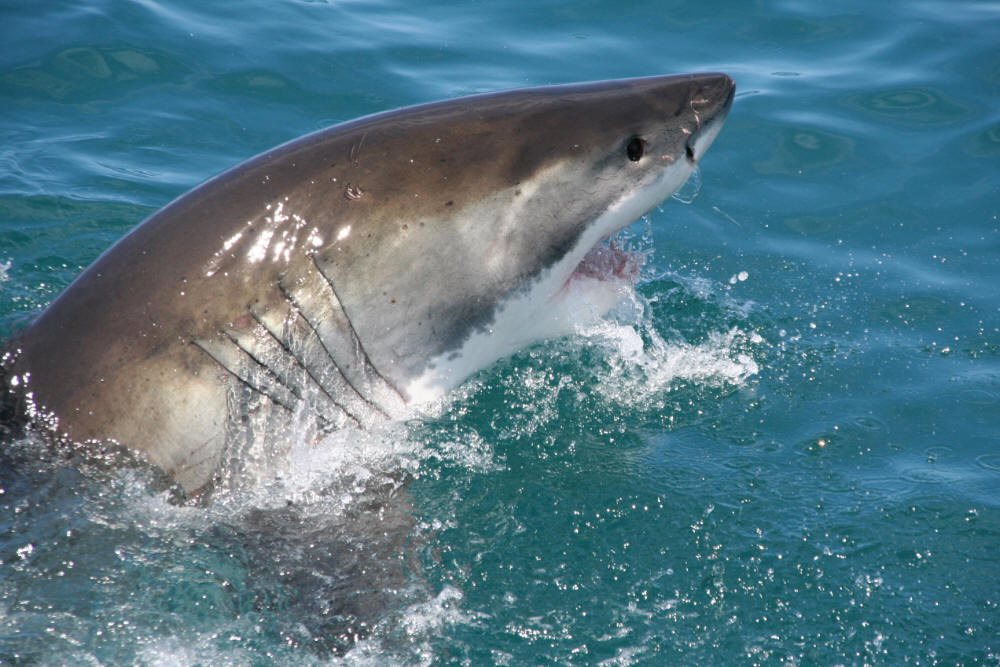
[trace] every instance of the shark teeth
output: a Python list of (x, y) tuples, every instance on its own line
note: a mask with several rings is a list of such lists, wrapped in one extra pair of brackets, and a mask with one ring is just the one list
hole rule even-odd
[(617, 239), (612, 239), (608, 242), (601, 242), (591, 248), (566, 282), (587, 278), (605, 281), (615, 280), (631, 284), (638, 282), (641, 269), (650, 253), (650, 250), (637, 250), (626, 247), (622, 241)]

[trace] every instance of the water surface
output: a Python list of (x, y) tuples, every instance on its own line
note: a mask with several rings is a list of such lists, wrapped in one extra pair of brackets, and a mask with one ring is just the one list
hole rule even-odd
[(738, 95), (726, 126), (702, 164), (701, 183), (635, 225), (635, 238), (655, 249), (635, 299), (589, 330), (527, 350), (477, 376), (426, 417), (367, 436), (296, 448), (286, 478), (202, 508), (175, 506), (148, 471), (70, 466), (31, 443), (7, 443), (0, 455), (0, 661), (16, 664), (300, 664), (313, 662), (451, 664), (999, 664), (1000, 638), (1000, 218), (1000, 7), (970, 1), (810, 2), (302, 2), (198, 3), (174, 2), (4, 3), (0, 25), (0, 335), (32, 317), (113, 241), (165, 203), (212, 175), (278, 143), (336, 122), (397, 106), (510, 87), (700, 70), (724, 70), (736, 79)]

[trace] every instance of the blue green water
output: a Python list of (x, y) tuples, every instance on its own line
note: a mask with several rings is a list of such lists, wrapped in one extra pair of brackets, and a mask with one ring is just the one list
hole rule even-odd
[(413, 103), (509, 87), (702, 70), (724, 70), (736, 80), (738, 95), (726, 126), (702, 163), (701, 180), (634, 228), (654, 250), (637, 298), (588, 331), (532, 348), (480, 374), (427, 416), (373, 435), (293, 450), (287, 478), (201, 508), (176, 506), (142, 469), (102, 470), (68, 464), (33, 442), (6, 443), (0, 457), (0, 664), (642, 664), (1000, 664), (1000, 7), (996, 3), (953, 0), (823, 3), (789, 0), (682, 2), (243, 2), (50, 2), (0, 3), (0, 336), (38, 312), (107, 246), (157, 208), (208, 177), (278, 143), (341, 120)]

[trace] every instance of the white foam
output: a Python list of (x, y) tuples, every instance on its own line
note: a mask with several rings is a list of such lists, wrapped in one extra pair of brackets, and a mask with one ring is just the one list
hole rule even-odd
[[(665, 338), (651, 322), (641, 297), (634, 295), (632, 299), (619, 306), (615, 319), (603, 319), (577, 329), (581, 344), (598, 347), (603, 353), (603, 366), (593, 368), (595, 391), (606, 401), (626, 406), (640, 407), (654, 397), (682, 383), (694, 383), (700, 386), (715, 388), (743, 386), (760, 371), (752, 353), (766, 342), (754, 331), (735, 326), (725, 330), (711, 331), (698, 342)], [(713, 295), (715, 290), (703, 280), (689, 287), (702, 297)], [(750, 304), (727, 304), (727, 309), (741, 314)]]
[(654, 330), (647, 331), (648, 341), (633, 326), (606, 322), (584, 334), (613, 351), (608, 357), (608, 367), (595, 387), (605, 400), (626, 405), (639, 403), (682, 382), (690, 382), (709, 387), (740, 386), (759, 371), (758, 364), (745, 349), (750, 345), (762, 342), (755, 333), (749, 333), (735, 327), (723, 332), (711, 332), (703, 342), (666, 341)]
[(394, 656), (383, 637), (375, 636), (360, 642), (342, 657), (331, 661), (331, 664), (359, 667), (399, 664), (429, 665), (439, 663), (440, 657), (435, 652), (431, 643), (433, 639), (442, 635), (447, 627), (474, 622), (474, 615), (461, 609), (460, 605), (465, 597), (460, 590), (451, 586), (446, 586), (433, 598), (410, 605), (393, 625), (397, 628), (396, 634), (405, 638), (405, 644), (399, 647), (403, 654)]
[[(243, 639), (238, 631), (224, 631), (199, 634), (193, 637), (189, 635), (182, 637), (159, 637), (148, 640), (137, 653), (137, 663), (149, 667), (185, 667), (198, 664), (208, 664), (222, 667), (252, 664), (260, 660), (260, 655), (239, 647), (239, 640)], [(233, 646), (228, 648), (218, 647), (220, 633), (230, 635)], [(297, 664), (310, 664), (306, 657), (296, 657)]]

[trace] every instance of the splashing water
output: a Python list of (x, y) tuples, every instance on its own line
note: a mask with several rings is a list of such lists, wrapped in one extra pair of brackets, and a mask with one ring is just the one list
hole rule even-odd
[(671, 198), (684, 204), (692, 204), (700, 192), (702, 183), (700, 167), (696, 166), (686, 182), (672, 196)]

